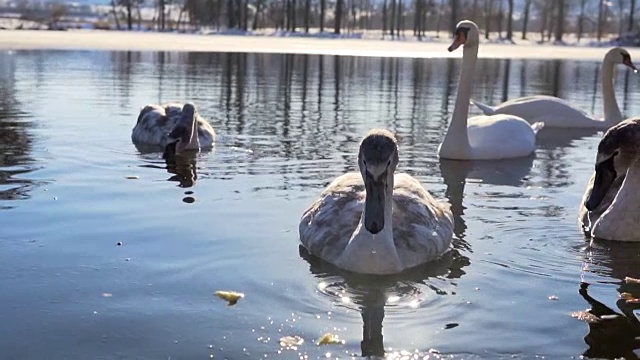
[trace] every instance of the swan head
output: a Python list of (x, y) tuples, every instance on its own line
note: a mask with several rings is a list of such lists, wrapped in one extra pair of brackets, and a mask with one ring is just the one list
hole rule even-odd
[(586, 199), (585, 206), (587, 210), (592, 211), (596, 209), (602, 202), (615, 180), (621, 176), (625, 176), (629, 168), (640, 154), (640, 118), (625, 120), (624, 121), (612, 127), (605, 133), (598, 146), (598, 150), (596, 158), (594, 183), (591, 192)]
[(632, 69), (637, 72), (638, 70), (633, 63), (631, 59), (630, 53), (625, 49), (620, 47), (614, 47), (605, 54), (604, 61), (615, 64), (622, 64)]
[(388, 197), (392, 195), (394, 172), (399, 161), (397, 141), (395, 137), (390, 131), (382, 129), (374, 129), (369, 132), (361, 142), (358, 157), (358, 164), (365, 186), (366, 193), (364, 211), (364, 225), (367, 231), (372, 234), (376, 234), (383, 230), (385, 223), (385, 207)]
[(182, 109), (181, 116), (179, 120), (168, 136), (168, 143), (165, 149), (165, 155), (169, 152), (175, 154), (179, 154), (187, 149), (193, 149), (198, 147), (197, 140), (198, 142), (197, 133), (197, 109), (193, 103), (186, 103)]
[(469, 20), (462, 20), (456, 25), (456, 29), (454, 31), (454, 38), (452, 44), (448, 47), (448, 51), (451, 52), (455, 50), (462, 45), (465, 47), (471, 47), (478, 46), (480, 37), (479, 30), (477, 26), (473, 21)]

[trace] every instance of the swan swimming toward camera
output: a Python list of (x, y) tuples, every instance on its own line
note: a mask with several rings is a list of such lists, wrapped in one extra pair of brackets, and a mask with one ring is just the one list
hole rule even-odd
[(451, 52), (463, 45), (462, 68), (455, 105), (448, 130), (438, 150), (438, 156), (441, 158), (461, 160), (485, 160), (524, 157), (531, 155), (536, 150), (536, 133), (545, 125), (541, 123), (531, 124), (519, 117), (510, 115), (497, 115), (468, 117), (473, 74), (477, 58), (479, 43), (479, 31), (477, 25), (473, 22), (466, 19), (458, 23), (454, 35), (454, 41), (448, 49)]
[(320, 197), (304, 212), (299, 225), (300, 241), (309, 253), (345, 270), (368, 274), (392, 274), (437, 259), (449, 249), (453, 234), (453, 216), (448, 203), (435, 200), (419, 181), (405, 173), (394, 174), (399, 160), (396, 138), (390, 131), (377, 129), (369, 132), (360, 143), (358, 158), (359, 172), (350, 172), (338, 177), (321, 193)]
[(174, 155), (186, 150), (197, 150), (214, 146), (215, 132), (211, 125), (201, 117), (193, 103), (187, 103), (183, 105), (176, 103), (169, 103), (162, 105), (151, 104), (145, 106), (140, 112), (137, 122), (132, 131), (132, 142), (141, 144), (154, 145), (164, 148), (165, 156), (169, 154)]
[(583, 197), (580, 209), (580, 223), (586, 234), (594, 238), (607, 240), (630, 241), (640, 241), (640, 233), (638, 229), (638, 222), (640, 218), (640, 118), (633, 118), (624, 121), (612, 127), (605, 133), (598, 146), (595, 167), (595, 172), (590, 179)]
[(523, 97), (509, 100), (497, 106), (491, 106), (475, 101), (471, 102), (486, 115), (505, 114), (519, 116), (531, 123), (544, 122), (545, 127), (580, 128), (586, 128), (607, 129), (623, 120), (621, 112), (617, 103), (614, 91), (614, 75), (616, 65), (622, 64), (637, 72), (637, 68), (632, 62), (628, 51), (618, 46), (609, 50), (604, 57), (601, 67), (602, 77), (602, 90), (604, 110), (604, 119), (596, 118), (571, 104), (567, 101), (554, 96), (540, 95)]

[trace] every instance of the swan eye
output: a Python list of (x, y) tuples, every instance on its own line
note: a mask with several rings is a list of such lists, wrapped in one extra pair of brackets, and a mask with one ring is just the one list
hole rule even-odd
[(367, 162), (366, 164), (366, 160), (363, 159), (363, 165), (366, 166)]
[(391, 160), (388, 160), (387, 165), (388, 168), (391, 164)]

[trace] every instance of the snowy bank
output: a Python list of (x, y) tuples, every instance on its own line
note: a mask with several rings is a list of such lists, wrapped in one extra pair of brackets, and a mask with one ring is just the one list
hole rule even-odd
[[(206, 52), (246, 52), (269, 53), (314, 54), (360, 56), (429, 58), (434, 57), (461, 57), (461, 52), (448, 53), (446, 49), (450, 40), (446, 37), (424, 41), (396, 41), (346, 38), (285, 36), (260, 36), (212, 35), (169, 33), (87, 30), (51, 31), (21, 30), (0, 30), (0, 49), (9, 50), (45, 49), (60, 50), (110, 50), (133, 51), (183, 51)], [(605, 50), (601, 47), (539, 45), (534, 43), (524, 44), (483, 43), (480, 48), (480, 56), (486, 58), (571, 59), (602, 60)], [(634, 56), (634, 49), (629, 49), (635, 59), (640, 59), (640, 51)]]

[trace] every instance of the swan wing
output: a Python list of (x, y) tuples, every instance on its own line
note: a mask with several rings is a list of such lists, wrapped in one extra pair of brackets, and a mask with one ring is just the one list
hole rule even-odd
[(299, 234), (302, 245), (312, 254), (331, 262), (341, 256), (359, 222), (364, 207), (365, 189), (361, 174), (353, 172), (342, 175), (337, 178), (323, 191), (318, 199), (304, 212), (299, 225)]
[(416, 266), (436, 259), (449, 249), (453, 234), (453, 216), (448, 203), (441, 201), (436, 201), (428, 191), (422, 186), (418, 180), (407, 174), (396, 174), (394, 181), (393, 206), (393, 221), (394, 243), (401, 262), (404, 268)]
[(542, 95), (532, 96), (512, 99), (493, 108), (493, 114), (502, 114), (511, 115), (523, 118), (529, 123), (544, 122), (546, 127), (596, 127), (604, 121), (595, 118), (584, 111), (563, 99), (551, 96)]
[(536, 144), (535, 132), (531, 125), (521, 118), (508, 115), (501, 115), (483, 116), (485, 115), (472, 117), (468, 119), (468, 137), (474, 159), (478, 160), (487, 159), (498, 159), (520, 157), (528, 156), (535, 150)]
[(180, 118), (179, 113), (177, 117), (175, 112), (168, 114), (163, 106), (152, 104), (151, 105), (147, 105), (141, 110), (136, 124), (132, 131), (132, 142), (158, 145), (164, 145), (167, 134), (171, 132)]

